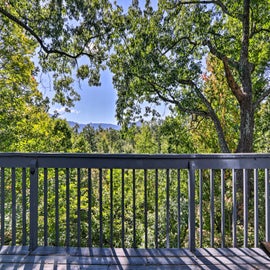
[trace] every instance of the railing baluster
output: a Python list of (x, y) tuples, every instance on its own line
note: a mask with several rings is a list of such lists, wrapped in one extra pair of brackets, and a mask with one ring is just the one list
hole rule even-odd
[(100, 240), (100, 246), (102, 249), (103, 245), (103, 184), (102, 180), (103, 176), (102, 169), (99, 169), (99, 211), (100, 233), (99, 242)]
[(189, 182), (188, 187), (189, 207), (189, 225), (188, 223), (189, 231), (189, 247), (190, 251), (194, 252), (195, 250), (195, 165), (194, 161), (189, 161)]
[(44, 191), (44, 224), (44, 246), (47, 246), (48, 244), (48, 169), (46, 168), (44, 168), (44, 181), (43, 185)]
[(210, 231), (211, 229), (210, 243), (211, 247), (214, 247), (214, 231), (215, 233), (214, 220), (215, 216), (214, 209), (214, 171), (212, 168), (210, 171)]
[(159, 227), (158, 222), (159, 222), (158, 213), (159, 209), (158, 198), (159, 192), (158, 188), (159, 180), (158, 182), (159, 177), (159, 173), (157, 168), (155, 171), (155, 248), (158, 248), (159, 244), (158, 243)]
[(243, 172), (243, 195), (244, 213), (244, 247), (246, 248), (248, 245), (248, 198), (248, 170), (244, 169)]
[(59, 246), (59, 172), (58, 168), (55, 168), (55, 245), (58, 246)]
[(132, 176), (133, 180), (133, 188), (132, 186), (133, 194), (133, 248), (136, 248), (137, 247), (136, 238), (136, 176), (135, 169), (133, 169), (133, 175), (132, 173), (133, 177)]
[(168, 168), (166, 171), (166, 248), (170, 248), (170, 172)]
[(125, 189), (124, 191), (125, 185), (125, 171), (126, 170), (122, 169), (122, 179), (121, 184), (122, 188), (121, 205), (121, 236), (122, 248), (126, 247), (125, 246), (125, 210)]
[(2, 167), (1, 170), (1, 246), (3, 246), (5, 242), (5, 168)]
[(114, 196), (113, 198), (113, 169), (110, 169), (110, 247), (113, 247), (113, 222), (114, 220), (113, 215), (114, 211), (113, 206), (114, 208), (113, 200)]
[(199, 173), (199, 237), (200, 245), (201, 249), (203, 245), (203, 214), (202, 210), (203, 196), (203, 182), (202, 171), (200, 168)]
[(144, 220), (145, 236), (145, 248), (148, 248), (148, 206), (147, 189), (147, 171), (145, 168), (144, 173)]
[(232, 189), (233, 195), (233, 200), (232, 223), (232, 229), (233, 243), (233, 247), (236, 247), (237, 245), (236, 227), (237, 219), (237, 208), (236, 191), (236, 171), (234, 168), (232, 171), (232, 185), (233, 191)]
[(269, 242), (270, 238), (270, 194), (269, 177), (269, 169), (265, 169), (265, 213), (265, 241)]
[(221, 171), (221, 247), (224, 248), (225, 246), (225, 172), (223, 168)]
[(66, 168), (66, 246), (69, 247), (70, 245), (70, 172), (69, 168)]
[(12, 175), (12, 245), (15, 246), (16, 244), (16, 214), (17, 216), (16, 209), (16, 181), (15, 172), (15, 168), (13, 168), (11, 169)]
[(177, 241), (177, 247), (180, 248), (181, 244), (181, 200), (180, 202), (181, 198), (180, 181), (180, 169), (177, 169), (177, 210), (177, 236), (178, 234)]
[(255, 169), (254, 172), (254, 246), (255, 248), (258, 247), (258, 214), (258, 169)]
[(77, 168), (77, 246), (80, 247), (81, 245), (81, 173), (80, 168)]
[(92, 247), (92, 179), (91, 168), (89, 168), (88, 171), (88, 246), (91, 247)]
[(25, 246), (27, 241), (27, 231), (26, 214), (26, 210), (27, 212), (26, 205), (26, 168), (22, 168), (22, 245)]

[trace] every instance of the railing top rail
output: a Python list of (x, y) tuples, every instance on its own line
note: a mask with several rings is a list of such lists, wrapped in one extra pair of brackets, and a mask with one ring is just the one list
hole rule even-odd
[(242, 169), (265, 168), (270, 168), (270, 154), (259, 154), (255, 153), (241, 154), (153, 154), (97, 154), (65, 153), (0, 153), (0, 167), (33, 167), (33, 160), (36, 160), (37, 167), (46, 168), (113, 168), (136, 169), (188, 169), (190, 162), (194, 163), (195, 168), (200, 169), (205, 169), (209, 168), (214, 169)]

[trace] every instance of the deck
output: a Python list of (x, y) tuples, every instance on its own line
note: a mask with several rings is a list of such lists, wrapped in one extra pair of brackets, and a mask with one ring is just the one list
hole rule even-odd
[(0, 269), (21, 269), (25, 270), (32, 269), (40, 269), (44, 270), (53, 269), (108, 269), (222, 269), (270, 269), (270, 259), (262, 249), (258, 248), (198, 248), (193, 253), (186, 249), (137, 249), (107, 248), (81, 248), (39, 247), (30, 253), (28, 247), (18, 247), (3, 246), (0, 251)]
[[(82, 154), (0, 153), (0, 270), (5, 269), (69, 269), (206, 269), (270, 269), (270, 154), (250, 154), (182, 155), (138, 155)], [(236, 188), (242, 185), (243, 189), (241, 194)]]

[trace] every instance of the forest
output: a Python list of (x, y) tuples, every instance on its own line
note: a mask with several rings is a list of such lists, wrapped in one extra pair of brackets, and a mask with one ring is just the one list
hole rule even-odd
[[(10, 0), (1, 2), (0, 11), (1, 37), (0, 41), (1, 59), (0, 85), (1, 85), (0, 151), (34, 152), (39, 151), (49, 152), (170, 153), (261, 152), (269, 152), (269, 56), (270, 52), (268, 11), (269, 1), (257, 1), (247, 0), (238, 2), (230, 1), (176, 1), (173, 5), (170, 1), (160, 0), (154, 9), (149, 0), (142, 3), (134, 0), (128, 9), (124, 10), (119, 4), (104, 0), (100, 1), (49, 1), (43, 4), (39, 1), (14, 1)], [(80, 134), (74, 129), (70, 129), (66, 121), (47, 115), (51, 102), (65, 106), (68, 112), (80, 97), (75, 88), (75, 81), (88, 80), (89, 85), (100, 85), (100, 71), (108, 67), (113, 75), (114, 86), (117, 91), (116, 115), (118, 122), (122, 127), (121, 131), (107, 130), (95, 131), (88, 127)], [(52, 77), (54, 96), (52, 100), (42, 94), (42, 83), (39, 76), (40, 72), (47, 73)], [(162, 118), (156, 108), (160, 103), (170, 108), (170, 115)]]
[[(258, 152), (269, 152), (269, 146), (269, 45), (269, 0), (259, 1), (246, 0), (238, 2), (230, 1), (158, 1), (158, 5), (151, 5), (151, 1), (133, 1), (127, 10), (116, 3), (107, 0), (97, 1), (37, 1), (18, 1), (7, 0), (0, 5), (1, 44), (1, 72), (0, 76), (1, 90), (0, 151), (90, 152), (131, 153), (173, 153)], [(88, 126), (81, 134), (69, 128), (65, 121), (47, 114), (51, 103), (57, 103), (69, 110), (80, 99), (75, 82), (87, 80), (90, 86), (100, 85), (100, 71), (107, 68), (112, 72), (114, 86), (117, 92), (116, 115), (118, 122), (122, 127), (121, 131), (106, 130), (94, 131)], [(43, 93), (39, 73), (50, 73), (54, 95), (51, 100)], [(161, 117), (157, 109), (160, 103), (171, 110), (167, 117)], [(143, 141), (146, 145), (141, 147)]]
[[(270, 0), (244, 0), (240, 1), (198, 0), (177, 1), (159, 0), (157, 5), (152, 5), (150, 0), (143, 1), (133, 0), (127, 10), (115, 2), (107, 0), (66, 0), (30, 1), (0, 0), (0, 152), (46, 152), (69, 153), (144, 153), (148, 154), (219, 153), (270, 153), (270, 132), (269, 128), (270, 114), (270, 61)], [(116, 115), (121, 130), (95, 128), (88, 124), (80, 133), (77, 126), (71, 128), (68, 122), (55, 115), (50, 115), (49, 110), (52, 103), (57, 103), (69, 110), (81, 99), (75, 86), (77, 81), (87, 81), (90, 87), (100, 85), (100, 72), (108, 68), (113, 75), (113, 85), (117, 92)], [(54, 96), (50, 100), (42, 91), (41, 73), (50, 74)], [(165, 118), (160, 115), (157, 109), (161, 104), (170, 108), (170, 112)], [(230, 213), (232, 204), (228, 203), (226, 212)], [(6, 196), (8, 206), (12, 202), (12, 198)], [(5, 185), (12, 185), (10, 178)], [(108, 172), (104, 172), (104, 178), (108, 177)], [(51, 202), (55, 199), (52, 192)], [(20, 182), (16, 187), (20, 191)], [(205, 196), (209, 198), (209, 189)], [(52, 172), (48, 177), (54, 177)]]

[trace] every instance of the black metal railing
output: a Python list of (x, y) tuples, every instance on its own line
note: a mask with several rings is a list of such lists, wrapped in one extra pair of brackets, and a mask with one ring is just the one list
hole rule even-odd
[(0, 245), (28, 245), (32, 251), (38, 246), (134, 247), (145, 248), (171, 248), (187, 247), (193, 250), (197, 247), (257, 247), (261, 240), (269, 241), (270, 231), (270, 201), (269, 180), (270, 154), (225, 154), (203, 155), (128, 155), (90, 154), (36, 154), (2, 153), (0, 157)]

